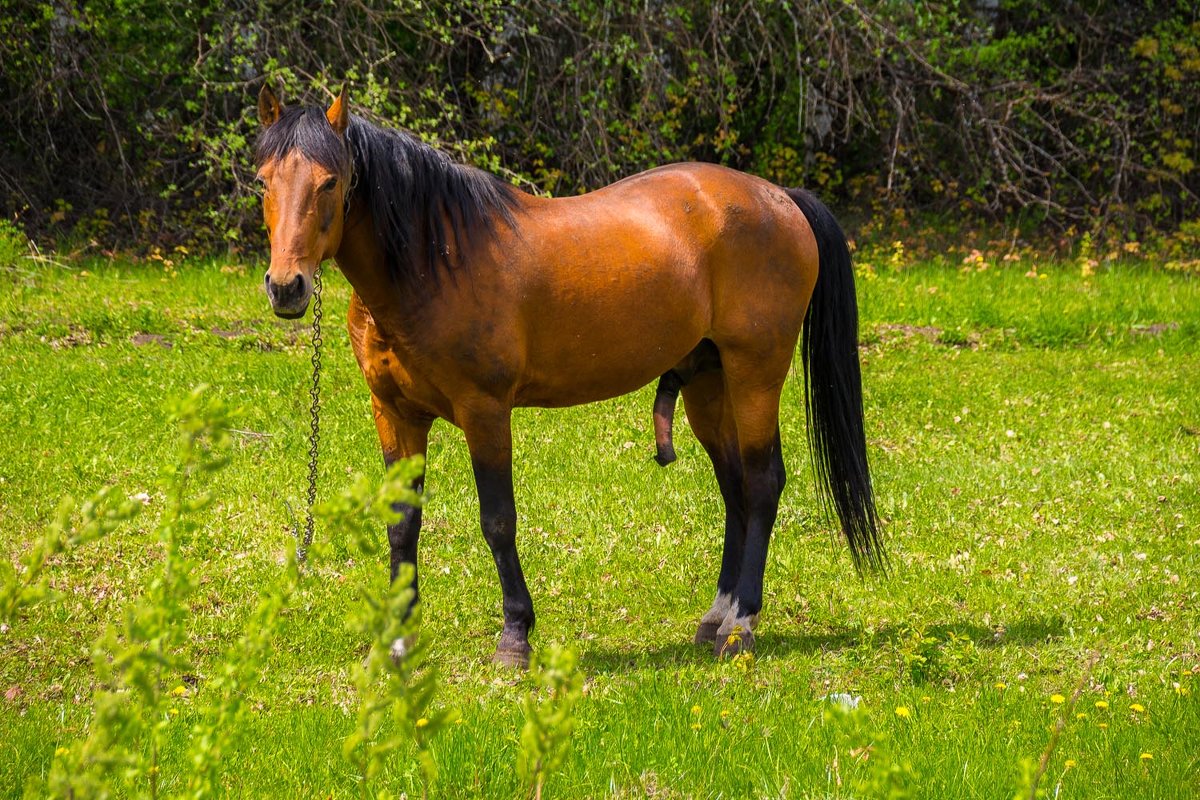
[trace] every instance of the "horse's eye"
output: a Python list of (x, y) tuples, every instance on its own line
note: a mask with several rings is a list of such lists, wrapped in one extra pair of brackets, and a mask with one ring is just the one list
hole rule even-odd
[(338, 180), (336, 177), (331, 177), (324, 182), (320, 187), (320, 192), (324, 193), (332, 191), (336, 187)]

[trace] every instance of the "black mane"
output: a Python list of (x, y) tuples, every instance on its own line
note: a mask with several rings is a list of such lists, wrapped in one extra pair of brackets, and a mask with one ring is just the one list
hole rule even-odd
[[(353, 200), (363, 203), (372, 216), (388, 270), (395, 283), (411, 285), (425, 274), (436, 284), (441, 270), (451, 270), (451, 244), (460, 253), (475, 237), (491, 234), (498, 219), (512, 226), (517, 190), (497, 177), (470, 166), (456, 163), (446, 154), (401, 131), (379, 127), (352, 115), (344, 138), (337, 135), (320, 107), (286, 107), (278, 120), (264, 131), (257, 143), (254, 157), (259, 165), (298, 149), (303, 155), (347, 180)], [(425, 253), (413, 252), (422, 243)]]

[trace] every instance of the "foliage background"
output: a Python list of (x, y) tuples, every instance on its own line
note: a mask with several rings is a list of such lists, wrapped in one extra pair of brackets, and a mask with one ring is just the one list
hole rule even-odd
[(1121, 235), (1200, 226), (1200, 103), (1200, 5), (1192, 0), (1105, 2), (1098, 0), (813, 0), (646, 0), (637, 3), (606, 0), (286, 2), (259, 0), (53, 0), (0, 0), (0, 94), (8, 121), (0, 132), (2, 211), (37, 239), (140, 249), (177, 245), (234, 248), (259, 226), (249, 155), (255, 129), (254, 96), (267, 79), (288, 97), (322, 101), (348, 80), (357, 112), (411, 130), (535, 191), (579, 192), (662, 162), (689, 159), (719, 161), (786, 184), (810, 186), (840, 205), (866, 212), (923, 211)]

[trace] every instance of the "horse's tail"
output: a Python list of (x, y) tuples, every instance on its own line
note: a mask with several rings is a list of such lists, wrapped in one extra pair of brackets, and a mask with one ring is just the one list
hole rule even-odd
[(821, 498), (835, 509), (856, 567), (886, 568), (869, 471), (864, 430), (862, 389), (858, 348), (858, 312), (850, 253), (844, 233), (829, 209), (809, 191), (788, 188), (787, 193), (801, 209), (814, 233), (819, 255), (819, 272), (811, 301), (803, 326), (801, 350), (806, 392), (806, 409), (811, 457)]

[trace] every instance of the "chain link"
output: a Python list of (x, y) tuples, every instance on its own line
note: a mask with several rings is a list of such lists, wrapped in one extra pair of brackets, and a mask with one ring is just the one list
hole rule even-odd
[(309, 391), (311, 403), (310, 413), (309, 463), (308, 470), (307, 505), (305, 527), (302, 540), (297, 529), (297, 562), (304, 564), (314, 536), (314, 525), (313, 508), (316, 503), (318, 471), (318, 457), (320, 436), (319, 413), (320, 393), (322, 298), (322, 265), (319, 264), (314, 274), (312, 333), (312, 377)]

